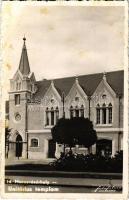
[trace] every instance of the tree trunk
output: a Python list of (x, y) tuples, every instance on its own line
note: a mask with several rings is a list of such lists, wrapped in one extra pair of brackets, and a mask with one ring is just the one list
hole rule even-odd
[(65, 143), (64, 145), (64, 156), (65, 154)]
[(90, 147), (88, 147), (88, 156), (90, 153)]
[(70, 151), (72, 154), (72, 146), (70, 146)]

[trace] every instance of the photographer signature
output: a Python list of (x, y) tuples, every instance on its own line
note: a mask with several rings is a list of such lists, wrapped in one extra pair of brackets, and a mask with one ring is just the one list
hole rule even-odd
[(109, 184), (110, 185), (104, 185), (106, 186), (101, 185), (96, 188), (94, 192), (113, 192), (120, 191), (122, 188), (118, 186), (114, 186)]

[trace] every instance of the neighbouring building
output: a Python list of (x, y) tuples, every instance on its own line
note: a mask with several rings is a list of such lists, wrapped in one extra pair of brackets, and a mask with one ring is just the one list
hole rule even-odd
[[(123, 99), (124, 71), (117, 71), (102, 73), (83, 75), (76, 77), (59, 78), (59, 79), (36, 81), (34, 73), (31, 73), (27, 52), (25, 38), (23, 38), (24, 42), (20, 61), (18, 69), (10, 81), (9, 102), (9, 127), (11, 130), (11, 135), (9, 139), (9, 147), (8, 158), (11, 159), (18, 157), (32, 159), (38, 159), (53, 158), (54, 156), (58, 157), (63, 148), (61, 144), (55, 144), (52, 139), (51, 129), (56, 123), (58, 119), (65, 115), (65, 118), (80, 117), (88, 118), (93, 122), (94, 128), (97, 132), (98, 140), (96, 144), (92, 146), (91, 153), (96, 153), (100, 152), (103, 154), (107, 153), (113, 156), (116, 152), (123, 149)], [(73, 150), (83, 154), (87, 150), (82, 146), (77, 146)]]

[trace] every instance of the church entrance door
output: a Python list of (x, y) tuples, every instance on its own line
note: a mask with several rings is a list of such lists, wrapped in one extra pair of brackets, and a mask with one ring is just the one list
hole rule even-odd
[(55, 156), (56, 144), (53, 140), (49, 140), (48, 145), (48, 158), (55, 158)]
[(23, 143), (22, 138), (20, 134), (18, 134), (16, 138), (16, 150), (15, 154), (17, 158), (18, 156), (18, 160), (20, 156), (21, 158), (22, 156)]

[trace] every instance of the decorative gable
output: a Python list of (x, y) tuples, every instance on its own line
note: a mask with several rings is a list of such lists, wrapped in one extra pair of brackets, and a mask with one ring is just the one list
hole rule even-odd
[(77, 78), (76, 78), (75, 82), (72, 87), (70, 91), (65, 100), (66, 100), (68, 106), (78, 106), (85, 105), (86, 99), (87, 101), (87, 96), (86, 94), (80, 85)]
[(46, 107), (53, 108), (51, 107), (56, 108), (58, 105), (58, 108), (61, 101), (61, 97), (58, 92), (54, 85), (53, 81), (52, 81), (50, 86), (44, 96), (42, 100), (43, 105)]
[(17, 91), (22, 90), (22, 82), (23, 78), (22, 75), (18, 69), (13, 78), (13, 79), (10, 80), (10, 87), (11, 91)]
[(103, 104), (108, 105), (110, 103), (114, 104), (113, 103), (115, 96), (116, 98), (116, 93), (114, 91), (110, 86), (107, 81), (105, 75), (104, 76), (102, 80), (96, 89), (93, 95), (92, 96), (92, 101), (96, 106), (99, 102), (99, 106), (100, 105), (102, 106)]

